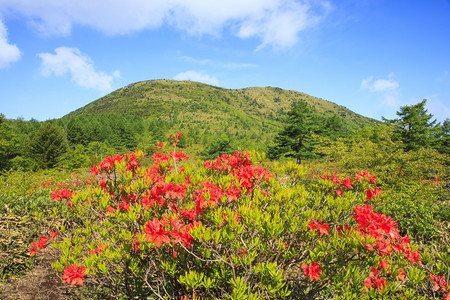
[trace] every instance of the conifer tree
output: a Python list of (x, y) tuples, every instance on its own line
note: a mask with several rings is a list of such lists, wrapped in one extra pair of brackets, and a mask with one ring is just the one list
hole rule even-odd
[(313, 151), (314, 148), (317, 142), (312, 136), (320, 132), (319, 117), (308, 105), (305, 101), (301, 101), (292, 108), (287, 114), (286, 124), (284, 128), (275, 138), (274, 145), (269, 147), (268, 153), (268, 157), (272, 159), (277, 159), (283, 156), (295, 158), (297, 163), (300, 164), (303, 159), (314, 158), (317, 156)]
[(51, 168), (55, 166), (59, 161), (62, 155), (66, 152), (67, 148), (67, 143), (65, 135), (65, 131), (60, 127), (49, 122), (44, 122), (41, 126), (33, 136), (30, 142), (30, 151), (39, 166), (43, 168)]
[(400, 107), (400, 111), (396, 113), (399, 118), (390, 120), (383, 118), (386, 123), (394, 125), (394, 138), (401, 140), (406, 151), (419, 149), (425, 147), (432, 147), (436, 142), (436, 134), (439, 130), (439, 128), (436, 124), (436, 120), (430, 120), (434, 117), (425, 109), (426, 99), (424, 100), (414, 105)]

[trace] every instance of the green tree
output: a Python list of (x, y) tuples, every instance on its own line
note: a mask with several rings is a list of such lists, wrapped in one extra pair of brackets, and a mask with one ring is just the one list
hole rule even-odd
[(297, 164), (300, 164), (303, 159), (308, 159), (318, 157), (313, 151), (317, 143), (317, 141), (312, 137), (320, 132), (319, 120), (319, 116), (310, 108), (306, 102), (301, 101), (292, 108), (287, 114), (286, 124), (284, 128), (275, 138), (274, 145), (270, 146), (268, 150), (268, 157), (272, 159), (277, 159), (283, 156), (296, 158)]
[(232, 143), (232, 139), (223, 133), (221, 136), (215, 136), (209, 141), (205, 147), (205, 148), (200, 154), (206, 159), (213, 159), (222, 154), (229, 154), (233, 153), (235, 149), (233, 148)]
[(434, 116), (428, 113), (425, 107), (427, 99), (424, 100), (414, 105), (400, 107), (400, 111), (396, 113), (399, 118), (390, 120), (383, 118), (386, 123), (394, 125), (394, 137), (402, 142), (406, 151), (415, 150), (424, 147), (431, 147), (436, 141), (436, 133), (438, 129), (436, 125), (436, 120), (431, 120)]
[(86, 148), (81, 144), (77, 144), (74, 148), (68, 149), (66, 153), (62, 155), (58, 164), (58, 166), (61, 166), (66, 169), (73, 170), (83, 167), (89, 166), (90, 162), (89, 156), (86, 153)]
[(67, 140), (73, 145), (80, 145), (78, 144), (86, 145), (88, 144), (88, 140), (86, 134), (86, 123), (83, 123), (81, 119), (79, 118), (73, 118), (69, 120), (69, 121), (66, 128), (67, 128)]
[(438, 136), (437, 147), (436, 147), (439, 152), (447, 154), (450, 154), (450, 120), (448, 117), (439, 128)]
[(336, 114), (333, 114), (331, 117), (327, 118), (323, 121), (323, 127), (321, 130), (321, 135), (323, 135), (333, 140), (346, 134), (347, 131), (344, 123), (343, 118)]
[(65, 136), (65, 131), (60, 127), (49, 122), (44, 122), (37, 131), (32, 137), (30, 143), (30, 151), (32, 155), (40, 168), (51, 168), (55, 166), (58, 162), (62, 155), (66, 152), (67, 146), (67, 142)]

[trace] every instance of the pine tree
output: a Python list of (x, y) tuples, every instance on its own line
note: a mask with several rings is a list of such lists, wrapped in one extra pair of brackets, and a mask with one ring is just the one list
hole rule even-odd
[(65, 135), (65, 131), (60, 127), (49, 122), (44, 122), (41, 126), (33, 136), (30, 142), (30, 151), (32, 155), (36, 161), (39, 167), (46, 168), (51, 168), (55, 166), (59, 161), (62, 155), (66, 152), (67, 148), (67, 143)]
[(268, 153), (268, 157), (272, 159), (277, 159), (283, 156), (295, 158), (297, 163), (300, 164), (304, 158), (305, 159), (315, 158), (317, 155), (312, 151), (318, 142), (312, 136), (320, 132), (319, 120), (319, 116), (310, 108), (306, 102), (301, 101), (292, 108), (287, 114), (286, 124), (284, 128), (275, 138), (273, 146), (269, 147)]
[(426, 109), (425, 110), (426, 98), (424, 100), (414, 105), (400, 107), (400, 111), (396, 113), (399, 118), (390, 120), (383, 118), (386, 123), (394, 125), (394, 138), (401, 140), (406, 151), (419, 149), (425, 147), (431, 147), (436, 141), (436, 134), (439, 128), (436, 124), (436, 120), (431, 121), (433, 115), (428, 113)]

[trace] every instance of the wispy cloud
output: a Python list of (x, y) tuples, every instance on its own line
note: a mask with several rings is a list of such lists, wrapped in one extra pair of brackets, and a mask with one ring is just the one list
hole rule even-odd
[(366, 78), (362, 80), (361, 85), (360, 84), (361, 89), (369, 90), (375, 92), (382, 92), (395, 90), (399, 88), (399, 83), (395, 80), (393, 78), (393, 74), (389, 74), (391, 75), (388, 75), (388, 79), (375, 79), (371, 76)]
[(174, 77), (175, 80), (189, 80), (194, 81), (201, 82), (212, 85), (219, 86), (219, 82), (216, 77), (210, 75), (202, 71), (196, 71), (191, 70), (184, 72), (180, 73), (175, 76)]
[(275, 48), (284, 48), (292, 46), (298, 42), (300, 32), (321, 22), (331, 9), (329, 2), (325, 0), (226, 0), (194, 0), (190, 1), (182, 0), (136, 0), (122, 1), (100, 0), (92, 1), (84, 0), (76, 1), (72, 0), (66, 1), (42, 0), (38, 1), (26, 0), (1, 0), (0, 5), (0, 12), (7, 11), (25, 17), (41, 35), (69, 35), (74, 24), (88, 26), (107, 34), (125, 34), (146, 29), (156, 29), (165, 24), (192, 35), (202, 35), (206, 34), (220, 36), (224, 29), (241, 38), (258, 38), (261, 42), (258, 49), (268, 46)]
[(89, 57), (82, 54), (78, 48), (60, 47), (55, 49), (55, 54), (49, 53), (42, 53), (38, 54), (42, 61), (42, 75), (47, 76), (53, 75), (60, 76), (70, 74), (72, 81), (79, 86), (86, 88), (90, 88), (97, 89), (101, 91), (108, 91), (112, 90), (112, 83), (114, 79), (120, 77), (120, 73), (116, 70), (113, 74), (109, 75), (101, 71), (96, 71), (93, 62)]
[(6, 26), (3, 23), (1, 19), (0, 21), (0, 69), (9, 67), (10, 64), (18, 61), (21, 57), (21, 52), (17, 46), (9, 43), (8, 40), (8, 34)]
[(381, 93), (384, 105), (395, 108), (399, 106), (401, 102), (399, 98), (400, 91), (399, 90), (400, 86), (398, 81), (394, 79), (394, 74), (390, 73), (386, 78), (380, 78), (376, 79), (372, 76), (367, 77), (361, 81), (360, 88), (363, 90), (367, 90), (372, 92)]

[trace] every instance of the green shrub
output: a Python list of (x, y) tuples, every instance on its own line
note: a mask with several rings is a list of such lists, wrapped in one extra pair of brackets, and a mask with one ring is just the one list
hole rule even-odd
[(63, 280), (72, 285), (86, 285), (86, 292), (104, 298), (204, 298), (217, 299), (306, 298), (367, 299), (372, 298), (419, 299), (443, 294), (445, 290), (433, 290), (434, 277), (445, 272), (445, 262), (430, 262), (432, 256), (425, 250), (421, 252), (408, 236), (402, 235), (397, 225), (390, 217), (375, 211), (372, 205), (385, 195), (376, 185), (376, 177), (366, 171), (347, 178), (333, 174), (311, 175), (309, 167), (291, 163), (275, 166), (275, 175), (262, 166), (254, 164), (249, 153), (243, 152), (220, 156), (213, 161), (205, 161), (203, 166), (180, 166), (180, 161), (186, 158), (186, 154), (175, 151), (180, 134), (173, 137), (174, 149), (169, 153), (155, 153), (152, 157), (154, 165), (149, 168), (139, 167), (139, 160), (145, 155), (139, 151), (123, 156), (111, 156), (91, 169), (92, 177), (88, 183), (72, 189), (63, 188), (52, 193), (52, 199), (67, 204), (60, 209), (66, 214), (66, 222), (58, 228), (59, 234), (54, 237), (42, 237), (32, 245), (31, 254), (51, 243), (61, 254), (52, 267), (63, 274)]

